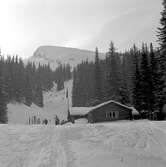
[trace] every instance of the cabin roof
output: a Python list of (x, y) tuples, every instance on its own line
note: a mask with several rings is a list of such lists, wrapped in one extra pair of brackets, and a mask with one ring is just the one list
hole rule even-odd
[(93, 107), (74, 107), (70, 108), (70, 115), (85, 115), (92, 110)]
[(135, 115), (139, 114), (137, 110), (133, 107), (129, 107), (118, 102), (113, 100), (108, 100), (110, 101), (107, 101), (96, 106), (92, 107), (74, 107), (70, 108), (70, 114), (73, 115), (85, 115), (89, 113), (89, 112), (93, 110), (101, 107), (106, 105), (110, 103), (113, 103), (118, 105), (127, 109), (132, 110), (132, 114)]

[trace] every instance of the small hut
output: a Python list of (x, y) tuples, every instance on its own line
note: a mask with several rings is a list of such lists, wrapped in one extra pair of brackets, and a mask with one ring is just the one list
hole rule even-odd
[(70, 118), (73, 123), (77, 119), (83, 118), (87, 118), (89, 123), (102, 122), (106, 122), (120, 120), (131, 120), (133, 119), (133, 115), (137, 115), (139, 114), (133, 107), (129, 107), (118, 102), (113, 100), (109, 100), (111, 101), (108, 101), (93, 107), (75, 107), (71, 108), (70, 113)]

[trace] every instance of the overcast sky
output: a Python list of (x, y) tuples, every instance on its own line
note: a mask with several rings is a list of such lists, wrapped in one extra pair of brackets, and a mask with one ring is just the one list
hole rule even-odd
[(111, 40), (113, 40), (119, 51), (124, 50), (129, 48), (134, 43), (139, 45), (142, 41), (149, 42), (156, 42), (156, 30), (159, 25), (160, 13), (162, 10), (162, 0), (0, 0), (0, 7), (1, 5), (0, 14), (0, 47), (3, 53), (17, 54), (25, 58), (32, 55), (36, 48), (42, 45), (52, 45), (59, 46), (74, 47), (83, 49), (94, 50), (97, 45), (99, 50), (103, 52), (107, 51)]

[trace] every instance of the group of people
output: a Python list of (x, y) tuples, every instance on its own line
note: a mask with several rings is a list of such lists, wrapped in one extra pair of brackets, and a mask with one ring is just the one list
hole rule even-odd
[(40, 120), (42, 119), (35, 117), (37, 116), (31, 116), (33, 117), (29, 117), (29, 123), (28, 121), (29, 125), (32, 124), (43, 124), (48, 125), (46, 124), (51, 123), (51, 120), (48, 120), (47, 118)]
[[(42, 119), (37, 117), (38, 116), (31, 116), (33, 117), (29, 117), (28, 125), (29, 123), (29, 125), (34, 124), (43, 124), (44, 125), (51, 124), (51, 120), (46, 118)], [(54, 118), (54, 123), (55, 125), (59, 125), (60, 123), (60, 121), (58, 117), (57, 118), (57, 114)]]

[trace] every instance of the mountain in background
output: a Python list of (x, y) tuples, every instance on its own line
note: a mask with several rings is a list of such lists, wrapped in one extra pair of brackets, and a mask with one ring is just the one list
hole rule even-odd
[[(58, 65), (59, 64), (66, 64), (68, 63), (73, 67), (77, 66), (77, 64), (81, 63), (81, 62), (86, 60), (90, 61), (94, 61), (95, 57), (95, 52), (91, 51), (78, 49), (74, 48), (61, 47), (57, 46), (41, 46), (34, 52), (33, 56), (28, 59), (28, 61), (35, 62), (38, 66), (39, 62), (41, 64), (47, 64), (49, 63), (52, 68), (55, 69)], [(106, 58), (104, 53), (100, 53), (99, 56), (102, 59)]]
[[(90, 61), (94, 61), (95, 59), (95, 52), (91, 51), (78, 49), (74, 48), (61, 47), (55, 46), (41, 46), (34, 52), (33, 56), (28, 59), (28, 61), (35, 62), (37, 66), (40, 62), (40, 64), (47, 64), (49, 63), (52, 68), (55, 69), (58, 65), (59, 64), (66, 64), (68, 63), (72, 66), (70, 67), (75, 67), (75, 66), (83, 61), (87, 61), (86, 60)], [(105, 58), (105, 54), (103, 53), (99, 53), (100, 60)]]

